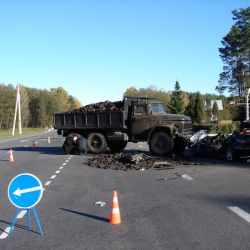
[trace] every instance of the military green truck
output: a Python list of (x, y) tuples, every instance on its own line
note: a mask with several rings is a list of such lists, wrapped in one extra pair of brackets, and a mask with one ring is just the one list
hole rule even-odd
[(192, 126), (191, 118), (183, 115), (166, 113), (162, 102), (146, 97), (124, 97), (122, 104), (122, 108), (118, 110), (89, 111), (83, 112), (78, 111), (61, 113), (54, 114), (54, 127), (59, 135), (66, 137), (63, 148), (66, 154), (70, 153), (74, 148), (81, 152), (87, 149), (88, 153), (101, 154), (108, 148), (114, 153), (122, 152), (126, 146), (128, 142), (137, 142), (144, 141), (148, 142), (150, 151), (155, 155), (165, 155), (172, 152), (177, 143), (182, 143), (181, 139), (187, 137), (191, 132)]

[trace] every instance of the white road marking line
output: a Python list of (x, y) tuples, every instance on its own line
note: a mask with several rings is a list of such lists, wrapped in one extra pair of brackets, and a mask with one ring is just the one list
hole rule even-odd
[(59, 170), (63, 169), (63, 166), (62, 166), (58, 168), (61, 169)]
[(64, 166), (65, 166), (68, 164), (66, 163), (61, 164)]
[(192, 177), (186, 174), (181, 175), (182, 178), (189, 180), (194, 180)]
[(21, 142), (26, 142), (30, 140), (28, 139), (24, 140), (19, 141)]
[(60, 173), (60, 170), (58, 170), (54, 173), (56, 174)]
[(51, 178), (52, 179), (56, 178), (56, 175), (52, 175)]
[(48, 181), (43, 185), (47, 186), (51, 184), (51, 181)]
[[(4, 239), (7, 238), (8, 235), (10, 231), (11, 227), (7, 227), (4, 232), (0, 235), (0, 239)], [(13, 227), (13, 229), (14, 229), (14, 228)]]
[(27, 210), (23, 210), (18, 214), (17, 219), (22, 219), (27, 212)]
[(67, 163), (70, 161), (68, 160), (64, 161)]
[(242, 218), (246, 221), (250, 223), (250, 214), (245, 211), (242, 209), (238, 207), (228, 207), (229, 211), (230, 210)]
[(28, 147), (28, 145), (23, 146), (26, 147)]

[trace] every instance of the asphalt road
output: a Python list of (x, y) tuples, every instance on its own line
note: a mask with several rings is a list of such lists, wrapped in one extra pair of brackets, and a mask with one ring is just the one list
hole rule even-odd
[[(0, 249), (186, 249), (250, 249), (250, 163), (228, 163), (211, 159), (202, 160), (202, 165), (187, 165), (177, 166), (173, 169), (134, 171), (121, 171), (93, 168), (86, 165), (88, 155), (79, 155), (69, 156), (62, 154), (61, 147), (63, 138), (52, 132), (36, 136), (0, 141)], [(43, 236), (39, 234), (35, 218), (31, 217), (32, 227), (31, 231), (27, 226), (27, 215), (21, 213), (13, 231), (8, 238), (6, 232), (10, 226), (17, 210), (10, 202), (7, 195), (7, 188), (12, 178), (21, 173), (27, 172), (36, 175), (44, 185), (45, 190), (41, 201), (37, 204), (36, 209), (43, 231)], [(108, 223), (111, 210), (113, 190), (117, 190), (122, 223), (118, 225), (112, 225)], [(130, 144), (127, 148), (137, 150), (143, 148), (144, 144)], [(14, 162), (8, 162), (8, 152), (11, 147), (14, 153)], [(102, 206), (94, 203), (99, 201), (106, 203)], [(48, 145), (48, 136), (52, 138)], [(35, 143), (35, 149), (31, 146)]]

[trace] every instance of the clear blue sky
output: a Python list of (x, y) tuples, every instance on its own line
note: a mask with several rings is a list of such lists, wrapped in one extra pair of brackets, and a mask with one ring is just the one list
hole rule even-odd
[(116, 0), (23, 0), (1, 0), (0, 5), (0, 83), (22, 84), (29, 87), (44, 89), (61, 86), (84, 104), (100, 101), (109, 100), (113, 101), (121, 99), (124, 91), (131, 86), (138, 88), (153, 85), (159, 89), (172, 90), (177, 79), (182, 90), (191, 92), (214, 93), (223, 65), (217, 48), (221, 47), (221, 40), (229, 31), (233, 23), (231, 10), (250, 6), (250, 0)]

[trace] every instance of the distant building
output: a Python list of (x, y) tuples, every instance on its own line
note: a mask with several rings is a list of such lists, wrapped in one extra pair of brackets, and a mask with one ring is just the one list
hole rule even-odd
[(218, 110), (221, 111), (223, 110), (223, 105), (222, 100), (213, 100), (211, 101), (211, 105), (210, 109), (212, 109), (214, 104), (214, 102), (216, 102), (218, 107)]
[[(207, 110), (211, 110), (211, 112), (213, 108), (214, 102), (216, 102), (218, 107), (218, 110), (221, 111), (223, 110), (223, 104), (222, 100), (211, 100), (210, 105), (210, 106), (208, 105), (206, 101), (205, 102), (205, 109)], [(218, 117), (215, 116), (217, 115), (212, 114), (212, 111), (211, 113), (210, 121), (213, 122), (218, 122)]]
[(222, 100), (211, 100), (210, 105), (210, 107), (205, 100), (205, 103), (204, 101), (205, 110), (212, 110), (214, 103), (215, 101), (217, 104), (219, 112), (220, 111), (224, 110), (223, 109), (223, 104)]

